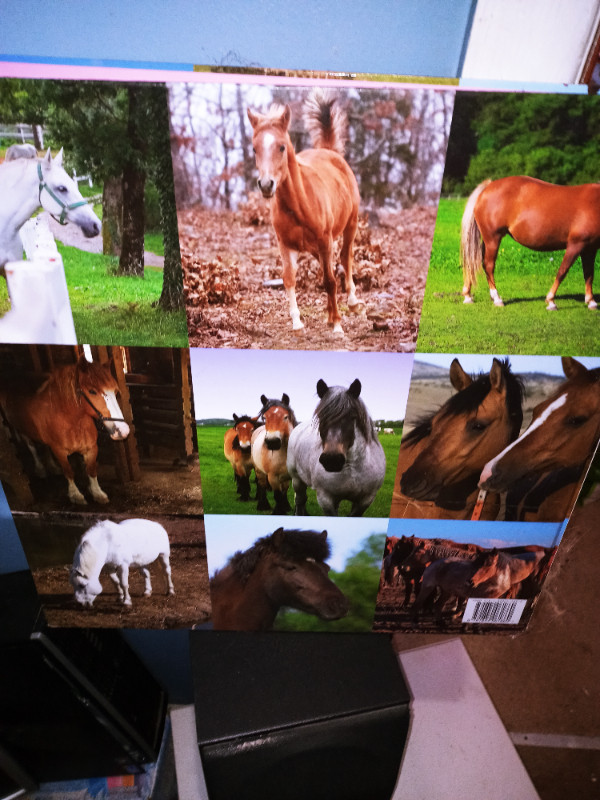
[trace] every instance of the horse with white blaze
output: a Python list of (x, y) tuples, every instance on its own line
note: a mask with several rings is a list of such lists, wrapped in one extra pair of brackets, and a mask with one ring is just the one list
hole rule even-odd
[(108, 520), (99, 521), (83, 535), (75, 552), (70, 577), (70, 581), (75, 593), (75, 600), (83, 606), (91, 607), (95, 599), (103, 590), (99, 578), (102, 569), (106, 566), (110, 569), (109, 576), (117, 588), (121, 602), (130, 607), (132, 602), (129, 592), (129, 568), (134, 567), (141, 571), (145, 584), (144, 596), (151, 596), (152, 590), (148, 566), (158, 559), (163, 569), (167, 584), (167, 594), (174, 596), (175, 592), (171, 576), (170, 559), (170, 546), (167, 533), (163, 526), (156, 522), (143, 519), (128, 519), (118, 523)]

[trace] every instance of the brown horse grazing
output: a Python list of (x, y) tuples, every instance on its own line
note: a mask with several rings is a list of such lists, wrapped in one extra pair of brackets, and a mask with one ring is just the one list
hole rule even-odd
[[(500, 361), (494, 358), (489, 374), (473, 378), (466, 374), (456, 358), (452, 362), (449, 375), (452, 386), (458, 391), (437, 412), (419, 424), (402, 439), (391, 509), (391, 517), (457, 519), (470, 519), (477, 499), (479, 474), (484, 464), (518, 436), (522, 420), (522, 382), (511, 372), (508, 360)], [(499, 497), (488, 497), (482, 518), (494, 520), (499, 508)]]
[(116, 398), (118, 386), (109, 366), (90, 362), (82, 355), (76, 363), (59, 367), (53, 370), (43, 385), (34, 392), (3, 391), (0, 400), (7, 420), (31, 451), (37, 476), (45, 477), (45, 471), (35, 448), (34, 443), (47, 445), (59, 464), (68, 482), (68, 497), (72, 503), (84, 505), (86, 500), (75, 484), (73, 469), (68, 460), (70, 454), (79, 453), (83, 456), (89, 483), (89, 492), (96, 503), (108, 503), (108, 498), (98, 484), (96, 462), (98, 451), (96, 421), (101, 421), (113, 440), (123, 440), (129, 435), (129, 429)]
[(233, 467), (237, 490), (241, 501), (247, 502), (250, 498), (250, 477), (253, 467), (251, 452), (251, 437), (258, 424), (258, 417), (250, 417), (245, 415), (238, 417), (234, 412), (233, 417), (234, 425), (226, 431), (224, 438), (224, 454), (226, 458)]
[(272, 629), (275, 618), (280, 608), (286, 606), (317, 616), (324, 620), (335, 620), (348, 615), (349, 600), (328, 577), (329, 568), (325, 561), (331, 554), (326, 531), (319, 533), (312, 531), (286, 530), (280, 528), (271, 535), (258, 539), (252, 547), (243, 552), (237, 552), (223, 569), (216, 572), (210, 582), (213, 626), (215, 630), (261, 631)]
[(484, 267), (493, 303), (498, 306), (504, 305), (494, 283), (494, 269), (501, 240), (507, 233), (520, 244), (534, 251), (552, 251), (565, 249), (565, 253), (553, 284), (546, 297), (548, 311), (556, 309), (554, 300), (559, 286), (577, 257), (581, 256), (585, 285), (585, 302), (590, 309), (598, 308), (592, 292), (595, 258), (600, 245), (600, 184), (588, 184), (577, 186), (562, 186), (523, 176), (514, 176), (492, 181), (486, 180), (477, 187), (467, 201), (461, 225), (461, 261), (464, 279), (463, 295), (465, 304), (474, 302), (471, 293), (478, 271)]
[(600, 437), (600, 368), (588, 370), (583, 364), (570, 357), (563, 357), (562, 364), (566, 379), (553, 394), (534, 409), (531, 423), (520, 437), (485, 464), (480, 477), (480, 486), (488, 491), (508, 491), (508, 503), (525, 502), (524, 519), (540, 521), (560, 521), (568, 515)]
[(281, 400), (268, 399), (265, 395), (261, 396), (262, 407), (258, 417), (264, 419), (264, 426), (257, 428), (252, 435), (251, 444), (251, 455), (257, 481), (257, 510), (271, 510), (267, 497), (267, 490), (269, 486), (274, 492), (275, 506), (272, 514), (286, 514), (291, 508), (287, 498), (287, 493), (291, 479), (287, 467), (287, 447), (290, 434), (297, 423), (294, 413), (289, 404), (289, 396), (284, 393)]
[(247, 110), (253, 130), (253, 144), (258, 172), (258, 186), (265, 198), (273, 198), (271, 205), (271, 218), (277, 238), (283, 265), (283, 281), (288, 299), (293, 330), (298, 331), (304, 327), (297, 304), (295, 289), (298, 253), (307, 252), (320, 260), (328, 298), (328, 321), (335, 335), (343, 335), (337, 300), (336, 278), (333, 252), (334, 240), (343, 235), (343, 243), (340, 259), (344, 268), (349, 311), (360, 311), (362, 307), (356, 296), (353, 278), (353, 244), (357, 229), (360, 198), (356, 178), (343, 156), (345, 139), (346, 118), (332, 95), (316, 89), (305, 103), (305, 123), (314, 147), (296, 154), (288, 132), (291, 118), (290, 106), (273, 106), (267, 116)]

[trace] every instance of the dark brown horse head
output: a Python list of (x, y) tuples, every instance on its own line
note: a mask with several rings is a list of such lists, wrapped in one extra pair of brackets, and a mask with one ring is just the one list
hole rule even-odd
[(329, 386), (321, 378), (317, 383), (317, 392), (320, 402), (315, 411), (315, 417), (323, 447), (319, 461), (327, 472), (340, 472), (345, 465), (348, 452), (355, 442), (356, 432), (360, 432), (367, 443), (374, 439), (373, 425), (366, 408), (360, 397), (361, 384), (358, 379), (354, 380), (348, 389), (338, 386)]
[[(511, 372), (508, 360), (501, 361), (494, 358), (489, 373), (473, 378), (465, 373), (457, 359), (453, 359), (449, 375), (452, 386), (458, 391), (436, 413), (422, 422), (403, 439), (399, 459), (410, 464), (401, 474), (401, 490), (404, 495), (419, 500), (434, 501), (443, 508), (463, 507), (469, 494), (476, 490), (480, 471), (485, 463), (517, 437), (522, 420), (522, 405), (523, 389), (521, 380)], [(410, 454), (416, 454), (411, 462)]]
[(517, 440), (484, 465), (479, 483), (482, 488), (498, 491), (505, 490), (526, 476), (546, 473), (556, 470), (572, 469), (582, 474), (596, 447), (600, 434), (600, 368), (588, 369), (574, 358), (564, 357), (561, 362), (566, 379), (551, 396), (534, 408), (532, 423)]
[(291, 110), (289, 106), (273, 105), (267, 115), (257, 113), (248, 108), (247, 114), (253, 129), (253, 145), (258, 173), (257, 185), (264, 197), (269, 198), (274, 195), (278, 187), (285, 179), (288, 173), (288, 147), (293, 148), (287, 131), (291, 120)]
[(264, 418), (265, 436), (264, 443), (267, 449), (272, 450), (279, 450), (283, 447), (286, 447), (289, 435), (297, 423), (294, 413), (289, 404), (290, 400), (288, 395), (284, 393), (281, 400), (269, 399), (264, 395), (261, 396), (262, 407), (258, 416)]

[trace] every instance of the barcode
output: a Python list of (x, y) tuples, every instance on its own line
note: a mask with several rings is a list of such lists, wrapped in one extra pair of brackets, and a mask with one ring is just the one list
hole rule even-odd
[(489, 599), (476, 599), (472, 598), (468, 600), (465, 612), (462, 619), (463, 623), (468, 622), (472, 622), (492, 624), (517, 624), (520, 620), (527, 601), (523, 600)]

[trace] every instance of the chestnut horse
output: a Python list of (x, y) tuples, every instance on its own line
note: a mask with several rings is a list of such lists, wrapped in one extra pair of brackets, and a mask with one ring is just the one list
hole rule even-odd
[(520, 244), (534, 251), (546, 251), (565, 250), (557, 275), (546, 297), (548, 311), (556, 309), (554, 299), (561, 283), (577, 257), (581, 257), (585, 286), (585, 302), (590, 309), (598, 308), (592, 292), (595, 258), (600, 245), (600, 184), (588, 184), (576, 186), (561, 186), (524, 176), (513, 176), (492, 181), (486, 180), (477, 187), (467, 201), (461, 225), (461, 262), (464, 280), (463, 292), (465, 304), (474, 302), (471, 293), (478, 270), (484, 268), (492, 300), (496, 306), (504, 305), (494, 282), (494, 270), (501, 240), (507, 233)]
[(305, 104), (305, 122), (314, 148), (296, 154), (288, 132), (291, 119), (290, 106), (274, 106), (266, 116), (247, 109), (253, 132), (253, 144), (258, 172), (258, 187), (265, 198), (272, 198), (271, 217), (277, 238), (283, 265), (283, 282), (288, 299), (293, 330), (298, 331), (304, 327), (300, 317), (295, 291), (298, 253), (307, 252), (320, 260), (328, 299), (328, 322), (336, 335), (343, 335), (338, 304), (333, 248), (336, 238), (344, 236), (340, 259), (344, 268), (349, 311), (358, 312), (362, 307), (357, 298), (353, 278), (353, 244), (357, 229), (360, 198), (356, 177), (343, 157), (347, 119), (332, 95), (318, 90), (311, 93)]
[(289, 404), (289, 396), (284, 393), (281, 400), (269, 399), (264, 395), (261, 396), (262, 407), (258, 417), (264, 419), (264, 425), (256, 429), (252, 435), (251, 444), (251, 455), (257, 481), (257, 510), (271, 510), (267, 495), (268, 486), (274, 491), (275, 506), (272, 514), (286, 514), (291, 508), (287, 498), (287, 493), (291, 479), (287, 467), (287, 452), (289, 436), (297, 423), (294, 413)]
[(24, 440), (32, 454), (37, 476), (45, 477), (45, 471), (35, 448), (35, 443), (47, 445), (60, 466), (68, 483), (68, 496), (71, 503), (85, 505), (86, 501), (75, 482), (73, 469), (67, 458), (75, 452), (83, 455), (88, 479), (88, 489), (94, 501), (104, 504), (109, 500), (98, 484), (96, 462), (98, 451), (96, 421), (101, 422), (113, 440), (123, 440), (129, 435), (129, 429), (116, 398), (118, 386), (109, 366), (88, 362), (83, 354), (76, 363), (57, 367), (37, 391), (3, 391), (0, 399), (7, 421)]
[[(391, 510), (391, 517), (437, 518), (444, 519), (470, 519), (477, 501), (479, 476), (484, 464), (518, 436), (522, 420), (522, 382), (511, 372), (508, 360), (500, 361), (494, 357), (490, 373), (473, 378), (466, 374), (456, 358), (452, 362), (449, 375), (451, 384), (458, 391), (437, 412), (423, 421), (402, 438)], [(499, 497), (487, 498), (483, 519), (494, 519), (498, 513)]]
[(589, 369), (572, 357), (562, 357), (562, 365), (566, 380), (544, 401), (535, 407), (530, 425), (519, 438), (486, 463), (480, 477), (480, 486), (488, 491), (508, 491), (508, 502), (515, 497), (527, 501), (526, 495), (537, 494), (536, 509), (528, 512), (524, 519), (540, 521), (561, 521), (568, 515), (600, 437), (600, 368)]
[(335, 620), (348, 615), (349, 600), (328, 577), (329, 568), (325, 561), (331, 554), (326, 531), (319, 533), (313, 531), (287, 530), (280, 528), (272, 534), (258, 539), (251, 548), (243, 552), (237, 552), (223, 569), (217, 571), (210, 581), (213, 628), (217, 630), (263, 631), (272, 629), (275, 618), (280, 608), (286, 606), (317, 616), (324, 620)]
[(342, 499), (352, 502), (350, 516), (361, 516), (371, 504), (384, 481), (386, 465), (385, 455), (367, 408), (360, 397), (361, 383), (357, 378), (348, 388), (328, 385), (321, 378), (317, 383), (317, 393), (320, 401), (315, 410), (313, 420), (301, 423), (291, 433), (288, 446), (287, 465), (295, 493), (295, 515), (306, 515), (307, 486), (315, 490), (318, 503), (325, 515), (336, 516)]
[(258, 424), (258, 418), (245, 415), (238, 417), (234, 412), (233, 419), (234, 425), (226, 431), (224, 438), (224, 454), (226, 458), (233, 467), (237, 490), (241, 501), (247, 502), (250, 498), (250, 477), (253, 467), (251, 452), (251, 437)]

